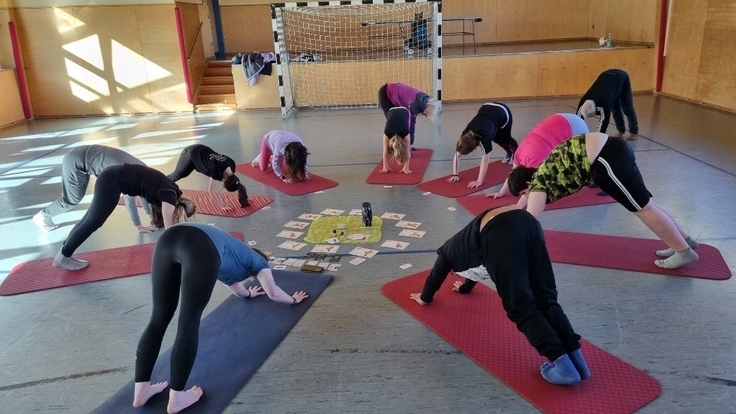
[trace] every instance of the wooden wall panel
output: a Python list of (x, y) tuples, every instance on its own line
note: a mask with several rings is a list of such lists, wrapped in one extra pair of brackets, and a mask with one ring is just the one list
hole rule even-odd
[[(186, 53), (188, 54), (188, 66), (190, 77), (192, 96), (196, 96), (196, 92), (199, 86), (206, 66), (202, 32), (197, 33), (200, 22), (199, 6), (191, 4), (177, 2), (177, 7), (179, 8), (182, 21)], [(191, 49), (191, 56), (189, 54)]]
[(695, 89), (696, 96), (699, 101), (721, 107), (736, 109), (736, 47), (733, 42), (736, 37), (736, 3), (732, 0), (709, 0), (707, 9), (706, 22), (704, 29), (697, 83)]
[(663, 92), (688, 99), (696, 99), (695, 89), (697, 81), (707, 10), (707, 1), (674, 1), (672, 5), (668, 35), (663, 82)]
[(8, 126), (25, 120), (20, 97), (17, 81), (15, 74), (15, 70), (11, 69), (0, 70), (0, 89), (3, 95), (0, 101), (0, 128)]
[(227, 53), (252, 52), (265, 52), (274, 51), (273, 31), (272, 29), (270, 5), (263, 4), (257, 5), (225, 6), (221, 8), (224, 41)]
[[(479, 16), (483, 18), (483, 22), (475, 23), (476, 43), (492, 43), (497, 41), (497, 0), (443, 0), (443, 18), (474, 16)], [(443, 31), (460, 31), (462, 27), (462, 22), (443, 22)], [(443, 45), (452, 45), (462, 43), (462, 38), (458, 36), (451, 36), (449, 37), (443, 37)], [(469, 23), (466, 23), (466, 31), (468, 28)], [(469, 36), (466, 40), (470, 40)]]
[(232, 71), (236, 93), (236, 100), (237, 108), (242, 110), (255, 109), (271, 109), (280, 108), (280, 100), (278, 84), (278, 77), (274, 66), (271, 76), (260, 75), (256, 85), (252, 86), (248, 83), (243, 72), (241, 65), (232, 65)]
[(583, 38), (587, 36), (587, 31), (589, 15), (589, 5), (588, 1), (572, 0), (558, 0), (550, 1), (528, 0), (497, 0), (498, 4), (496, 17), (497, 21), (497, 41), (502, 42), (532, 41), (552, 39), (564, 39)]
[(652, 44), (656, 42), (658, 34), (657, 28), (660, 4), (661, 0), (590, 0), (588, 37), (599, 38), (605, 36), (610, 32), (614, 41), (638, 42)]
[(537, 64), (540, 54), (524, 54), (522, 55), (503, 55), (449, 58), (443, 59), (443, 101), (468, 101), (487, 100), (499, 97), (524, 97), (535, 96), (538, 88)]
[(15, 67), (12, 49), (12, 45), (8, 28), (8, 22), (15, 19), (11, 15), (11, 11), (7, 9), (0, 9), (0, 67), (5, 68), (13, 68)]

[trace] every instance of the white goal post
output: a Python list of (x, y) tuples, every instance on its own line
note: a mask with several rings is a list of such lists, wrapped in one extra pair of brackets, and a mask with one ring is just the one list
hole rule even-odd
[(416, 87), (441, 102), (442, 37), (442, 4), (440, 0), (334, 0), (314, 2), (271, 3), (272, 23), (282, 117), (287, 118), (298, 108), (343, 108), (373, 106), (377, 105), (377, 92), (382, 85), (389, 82), (401, 82)]

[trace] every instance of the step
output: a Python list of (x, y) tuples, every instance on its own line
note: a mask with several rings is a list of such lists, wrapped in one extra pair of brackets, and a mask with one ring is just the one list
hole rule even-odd
[(223, 111), (227, 111), (238, 110), (235, 104), (229, 105), (231, 104), (214, 103), (212, 104), (199, 104), (195, 106), (195, 112), (204, 112)]
[(233, 85), (233, 76), (206, 76), (201, 79), (201, 85)]
[(217, 77), (224, 76), (228, 76), (232, 77), (232, 72), (230, 67), (206, 67), (204, 73), (204, 77), (217, 76)]
[(232, 83), (228, 85), (200, 85), (198, 94), (199, 96), (210, 95), (235, 94), (235, 87)]
[(236, 99), (236, 95), (234, 93), (232, 94), (204, 95), (198, 95), (196, 98), (196, 105), (207, 104), (220, 104), (237, 105)]
[(208, 67), (213, 68), (217, 67), (220, 68), (224, 67), (228, 68), (232, 65), (232, 61), (230, 60), (212, 60), (207, 62)]

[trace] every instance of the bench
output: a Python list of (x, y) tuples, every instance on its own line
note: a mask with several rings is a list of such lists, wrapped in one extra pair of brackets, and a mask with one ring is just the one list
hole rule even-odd
[[(365, 21), (361, 22), (361, 27), (367, 27), (368, 31), (368, 39), (369, 51), (372, 39), (389, 38), (402, 38), (406, 41), (411, 35), (411, 28), (404, 25), (410, 25), (416, 20), (410, 19), (406, 20), (385, 20)], [(470, 16), (466, 17), (451, 17), (442, 19), (443, 26), (445, 22), (462, 22), (462, 28), (459, 30), (451, 31), (443, 30), (442, 36), (462, 36), (462, 45), (463, 55), (465, 51), (466, 44), (465, 40), (466, 36), (471, 36), (474, 49), (474, 54), (477, 54), (477, 46), (475, 34), (475, 23), (484, 21), (481, 16)], [(372, 30), (373, 26), (387, 25), (398, 25), (400, 35), (373, 35)], [(434, 19), (426, 19), (427, 23)], [(466, 26), (468, 22), (470, 26)]]

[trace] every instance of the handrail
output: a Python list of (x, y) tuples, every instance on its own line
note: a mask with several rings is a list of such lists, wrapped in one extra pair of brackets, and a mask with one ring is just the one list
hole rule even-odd
[(190, 47), (189, 51), (187, 55), (187, 61), (190, 61), (193, 50), (197, 40), (200, 35), (203, 22), (200, 22), (196, 31), (194, 39)]

